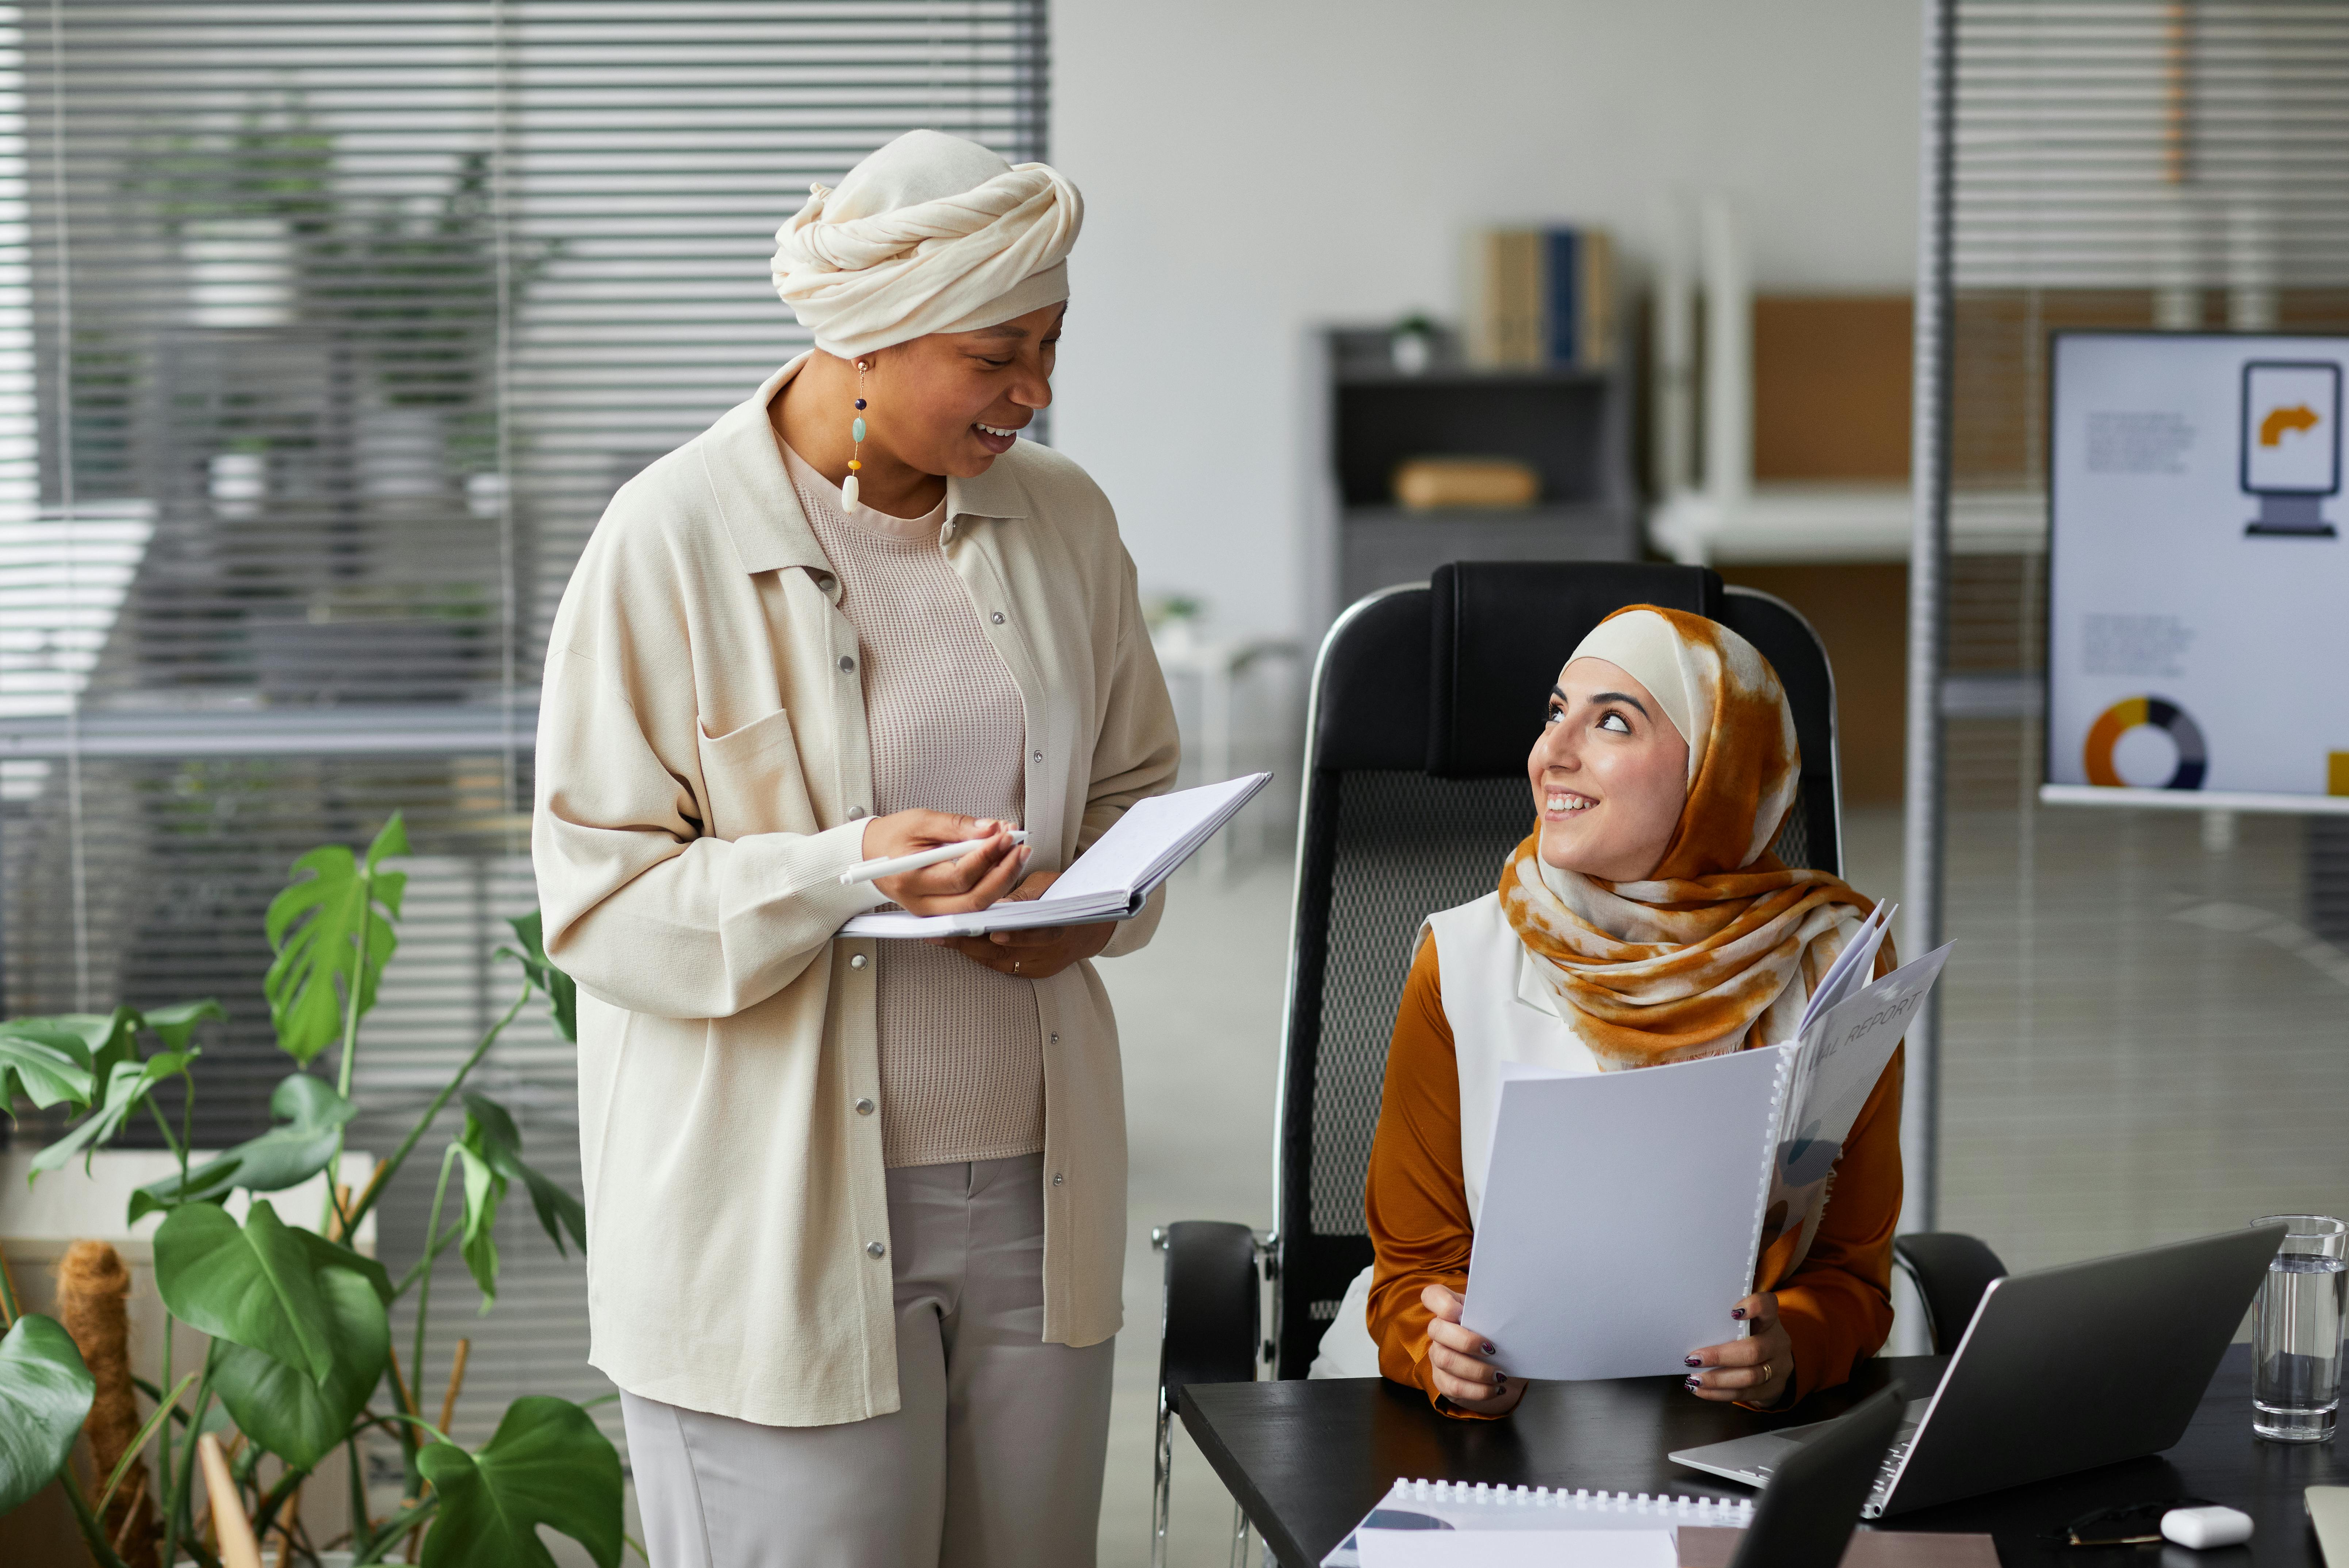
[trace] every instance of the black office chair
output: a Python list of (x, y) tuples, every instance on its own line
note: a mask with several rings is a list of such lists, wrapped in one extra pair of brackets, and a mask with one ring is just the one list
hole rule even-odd
[(1934, 1355), (1954, 1353), (1990, 1284), (2010, 1272), (1993, 1252), (1978, 1238), (1957, 1233), (1914, 1233), (1894, 1238), (1894, 1260), (1916, 1285), (1929, 1326)]
[[(1155, 1451), (1153, 1563), (1163, 1561), (1173, 1418), (1186, 1383), (1254, 1379), (1263, 1358), (1279, 1379), (1303, 1377), (1350, 1282), (1371, 1259), (1362, 1194), (1393, 1016), (1419, 924), (1426, 914), (1471, 901), (1495, 887), (1505, 858), (1534, 822), (1525, 760), (1540, 725), (1543, 701), (1571, 649), (1609, 613), (1641, 602), (1706, 614), (1745, 635), (1775, 665), (1795, 713), (1804, 767), (1796, 802), (1773, 849), (1786, 864), (1841, 871), (1833, 678), (1820, 641), (1802, 617), (1775, 597), (1724, 584), (1704, 568), (1630, 563), (1468, 562), (1439, 568), (1430, 583), (1381, 590), (1351, 605), (1330, 629), (1317, 659), (1310, 696), (1276, 1155), (1276, 1232), (1261, 1241), (1240, 1225), (1191, 1221), (1153, 1233), (1164, 1253), (1165, 1310)], [(1259, 1269), (1274, 1286), (1273, 1337), (1260, 1343)]]

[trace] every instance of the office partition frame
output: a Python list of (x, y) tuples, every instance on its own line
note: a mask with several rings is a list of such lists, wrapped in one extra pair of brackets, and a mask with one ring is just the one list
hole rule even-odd
[[(1944, 727), (1941, 699), (1948, 603), (1953, 255), (1952, 249), (1957, 0), (1923, 0), (1919, 271), (1914, 312), (1912, 460), (1914, 505), (1909, 568), (1909, 614), (1905, 742), (1902, 951), (1928, 953), (1943, 942)], [(1907, 1192), (1900, 1227), (1904, 1231), (1933, 1230), (1938, 1213), (1940, 1000), (1930, 998), (1909, 1031), (1901, 1139)]]

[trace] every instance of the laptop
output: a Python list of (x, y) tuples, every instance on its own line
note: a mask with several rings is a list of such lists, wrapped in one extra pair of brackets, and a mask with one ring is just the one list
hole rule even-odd
[(1901, 1424), (1908, 1404), (1897, 1381), (1834, 1420), (1817, 1424), (1817, 1436), (1784, 1459), (1759, 1501), (1729, 1568), (1838, 1568), (1883, 1460)]
[[(1861, 1514), (1873, 1519), (2160, 1451), (2179, 1440), (2284, 1238), (2279, 1224), (2236, 1231), (1998, 1279), (1987, 1290), (1932, 1397), (1910, 1403)], [(1764, 1487), (1805, 1449), (1840, 1425), (1831, 1420), (1670, 1453), (1676, 1464)]]

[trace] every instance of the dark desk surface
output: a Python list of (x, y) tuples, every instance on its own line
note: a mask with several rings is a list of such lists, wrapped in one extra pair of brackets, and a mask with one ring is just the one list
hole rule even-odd
[[(1379, 1380), (1287, 1381), (1202, 1386), (1184, 1394), (1183, 1423), (1284, 1564), (1312, 1568), (1400, 1477), (1727, 1498), (1751, 1495), (1749, 1490), (1671, 1464), (1667, 1451), (1837, 1414), (1893, 1376), (1916, 1398), (1936, 1386), (1943, 1360), (1920, 1357), (1872, 1360), (1850, 1386), (1818, 1395), (1785, 1415), (1764, 1416), (1689, 1398), (1678, 1377), (1533, 1385), (1512, 1418), (1498, 1422), (1455, 1421), (1435, 1415), (1423, 1394)], [(2323, 1562), (2302, 1513), (2302, 1489), (2312, 1484), (2349, 1484), (2349, 1463), (2333, 1445), (2289, 1446), (2261, 1442), (2251, 1434), (2249, 1346), (2231, 1346), (2184, 1439), (2166, 1453), (1885, 1520), (1882, 1528), (1992, 1533), (2004, 1568), (2058, 1563), (2072, 1568), (2238, 1568), (2248, 1563), (2293, 1568)], [(2098, 1507), (2189, 1495), (2244, 1510), (2257, 1521), (2251, 1546), (2190, 1554), (2172, 1546), (2078, 1552), (2046, 1541), (2047, 1532)]]

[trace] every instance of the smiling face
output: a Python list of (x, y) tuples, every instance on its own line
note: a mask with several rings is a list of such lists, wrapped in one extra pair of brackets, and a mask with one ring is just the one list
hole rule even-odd
[(968, 332), (930, 334), (867, 356), (866, 391), (871, 445), (921, 475), (973, 478), (984, 473), (1051, 397), (1050, 384), (1067, 304), (1061, 302), (987, 328)]
[(1614, 882), (1643, 881), (1660, 863), (1675, 830), (1687, 794), (1688, 746), (1648, 689), (1612, 662), (1587, 657), (1568, 664), (1550, 696), (1545, 727), (1528, 757), (1528, 774), (1539, 819), (1539, 857), (1548, 865)]

